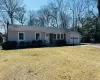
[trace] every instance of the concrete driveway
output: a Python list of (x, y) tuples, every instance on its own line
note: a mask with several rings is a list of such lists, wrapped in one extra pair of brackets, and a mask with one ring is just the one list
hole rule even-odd
[(82, 46), (87, 46), (100, 48), (100, 43), (82, 43), (81, 47)]

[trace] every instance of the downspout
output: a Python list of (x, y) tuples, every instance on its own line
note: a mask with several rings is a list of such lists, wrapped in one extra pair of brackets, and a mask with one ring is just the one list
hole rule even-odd
[(6, 41), (8, 41), (8, 30), (9, 22), (7, 20), (7, 37)]

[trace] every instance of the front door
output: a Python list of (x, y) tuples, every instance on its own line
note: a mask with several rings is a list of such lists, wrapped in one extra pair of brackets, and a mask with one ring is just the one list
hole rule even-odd
[(51, 32), (49, 36), (51, 37), (49, 37), (50, 41), (50, 45), (53, 45), (53, 34)]

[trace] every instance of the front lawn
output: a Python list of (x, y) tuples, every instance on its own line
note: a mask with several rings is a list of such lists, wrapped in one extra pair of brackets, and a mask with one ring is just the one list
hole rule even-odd
[(77, 46), (75, 47), (68, 47), (46, 48), (35, 48), (31, 49), (13, 50), (7, 50), (9, 51), (0, 50), (0, 80), (100, 80), (100, 50), (99, 48), (87, 47), (83, 47)]

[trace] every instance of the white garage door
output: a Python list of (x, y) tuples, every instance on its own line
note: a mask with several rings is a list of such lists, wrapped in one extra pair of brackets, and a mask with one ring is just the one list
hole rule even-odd
[(79, 44), (80, 42), (78, 37), (73, 37), (75, 38), (71, 37), (70, 40), (70, 44)]
[(79, 38), (75, 38), (74, 40), (74, 44), (79, 44)]

